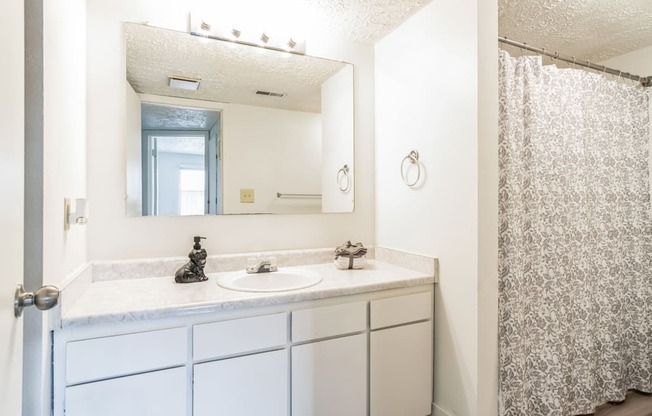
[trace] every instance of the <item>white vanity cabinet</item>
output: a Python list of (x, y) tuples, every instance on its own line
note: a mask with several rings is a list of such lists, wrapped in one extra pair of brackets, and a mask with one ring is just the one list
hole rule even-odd
[(193, 416), (213, 416), (218, 415), (241, 416), (261, 415), (272, 416), (288, 416), (288, 366), (287, 353), (285, 350), (262, 353), (194, 365)]
[(339, 297), (217, 312), (187, 314), (169, 318), (64, 328), (54, 332), (54, 416), (208, 416), (218, 415), (241, 416), (263, 415), (270, 416), (425, 416), (429, 414), (432, 400), (432, 325), (433, 285), (423, 285)]
[(292, 314), (292, 343), (308, 343), (292, 346), (292, 416), (367, 416), (367, 302), (355, 302), (343, 304), (295, 311)]
[(172, 415), (185, 414), (187, 399), (186, 378), (187, 342), (187, 328), (172, 328), (168, 329), (94, 338), (70, 342), (66, 345), (65, 398), (65, 416), (111, 416), (116, 415), (127, 416)]
[(65, 416), (139, 416), (182, 415), (186, 413), (186, 371), (184, 367), (157, 371), (67, 387), (65, 412)]
[(228, 415), (233, 416), (267, 415), (272, 416), (288, 416), (288, 354), (286, 350), (288, 318), (286, 312), (267, 315), (195, 325), (193, 329), (193, 361), (213, 360), (193, 365), (193, 416), (201, 416)]
[(419, 293), (370, 301), (370, 415), (375, 416), (424, 416), (431, 414), (433, 369), (432, 361), (433, 347), (433, 335), (432, 316), (433, 306), (431, 293)]

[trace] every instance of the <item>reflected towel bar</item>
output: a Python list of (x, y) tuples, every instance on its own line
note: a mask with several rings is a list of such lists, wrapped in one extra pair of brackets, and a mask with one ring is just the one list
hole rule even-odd
[(277, 197), (280, 198), (320, 198), (323, 196), (320, 194), (312, 194), (282, 193), (277, 193)]

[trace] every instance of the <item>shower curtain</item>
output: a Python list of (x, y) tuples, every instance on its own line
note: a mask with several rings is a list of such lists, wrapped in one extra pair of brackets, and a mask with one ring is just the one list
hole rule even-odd
[(499, 149), (500, 176), (499, 287), (500, 414), (512, 416), (564, 416), (593, 413), (595, 407), (603, 402), (623, 400), (628, 389), (652, 392), (652, 228), (648, 169), (649, 137), (648, 95), (644, 88), (620, 83), (587, 71), (544, 66), (540, 57), (513, 58), (500, 51), (500, 126)]

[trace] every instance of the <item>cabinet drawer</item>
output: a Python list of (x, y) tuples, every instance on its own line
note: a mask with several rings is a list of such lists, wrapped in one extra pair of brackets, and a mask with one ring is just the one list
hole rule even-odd
[(367, 325), (367, 321), (366, 301), (350, 303), (302, 310), (292, 312), (292, 342), (299, 342), (357, 332), (366, 330)]
[(169, 329), (69, 342), (66, 347), (66, 381), (68, 385), (108, 378), (132, 374), (185, 364), (187, 360), (187, 328), (174, 328)]
[(371, 330), (396, 325), (432, 318), (432, 293), (428, 292), (415, 294), (376, 300), (371, 301), (370, 310), (371, 318), (370, 316)]
[(287, 341), (287, 320), (285, 312), (276, 314), (204, 324), (195, 325), (193, 331), (193, 356), (195, 361), (210, 359), (284, 346)]

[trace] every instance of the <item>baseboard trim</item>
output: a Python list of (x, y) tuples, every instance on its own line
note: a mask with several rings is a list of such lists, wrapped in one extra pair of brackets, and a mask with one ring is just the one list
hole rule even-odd
[(433, 402), (432, 405), (432, 416), (454, 416), (454, 415), (448, 412), (437, 405)]

